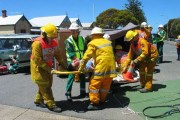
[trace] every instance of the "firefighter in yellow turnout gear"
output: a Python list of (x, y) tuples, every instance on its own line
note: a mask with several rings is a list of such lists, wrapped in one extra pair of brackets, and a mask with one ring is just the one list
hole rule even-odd
[(60, 53), (57, 46), (58, 46), (57, 42), (55, 38), (57, 37), (57, 28), (52, 24), (50, 23), (41, 28), (42, 35), (34, 40), (32, 46), (31, 65), (31, 78), (36, 85), (37, 83), (38, 89), (37, 94), (36, 94), (34, 103), (38, 106), (43, 107), (47, 106), (47, 108), (55, 112), (61, 112), (61, 108), (57, 107), (55, 103), (51, 87), (52, 87), (53, 78), (51, 73), (53, 62), (53, 58), (55, 57), (61, 65), (65, 67), (64, 65), (65, 65), (59, 53)]
[(93, 39), (89, 42), (88, 47), (80, 63), (80, 66), (79, 71), (82, 73), (86, 64), (89, 59), (93, 58), (94, 62), (94, 74), (91, 78), (89, 85), (89, 93), (90, 103), (87, 109), (89, 110), (93, 110), (100, 109), (100, 108), (99, 104), (105, 102), (106, 100), (107, 95), (110, 88), (113, 77), (116, 77), (116, 73), (115, 60), (113, 50), (111, 43), (112, 42), (108, 40), (103, 38), (103, 35), (104, 33), (102, 29), (98, 27), (95, 27), (91, 32), (92, 38)]
[[(126, 62), (126, 66), (128, 66), (130, 63), (132, 59), (134, 63), (135, 64), (139, 63), (140, 80), (140, 84), (142, 88), (139, 91), (143, 93), (146, 92), (148, 92), (152, 90), (152, 86), (153, 74), (154, 68), (156, 64), (156, 61), (158, 57), (158, 52), (155, 46), (149, 43), (146, 39), (142, 38), (139, 38), (139, 36), (137, 32), (131, 30), (127, 32), (125, 38), (126, 41), (130, 41), (131, 42), (130, 49), (128, 53), (128, 57)], [(127, 67), (125, 67), (123, 71), (123, 72), (127, 71)], [(134, 60), (133, 59), (134, 56), (136, 56)]]

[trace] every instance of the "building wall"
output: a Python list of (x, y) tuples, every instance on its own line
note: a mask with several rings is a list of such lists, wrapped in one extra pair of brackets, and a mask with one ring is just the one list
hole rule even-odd
[(0, 26), (0, 34), (14, 34), (14, 26)]
[(31, 26), (25, 17), (22, 17), (17, 23), (15, 29), (15, 33), (30, 33), (30, 30)]

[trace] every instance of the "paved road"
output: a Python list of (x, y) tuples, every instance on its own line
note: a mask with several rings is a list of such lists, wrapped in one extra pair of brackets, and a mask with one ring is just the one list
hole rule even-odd
[[(79, 99), (75, 98), (79, 95), (79, 83), (74, 83), (72, 95), (74, 96), (74, 102), (70, 103), (66, 101), (64, 93), (65, 93), (66, 78), (60, 78), (55, 75), (54, 76), (53, 90), (54, 96), (58, 106), (62, 107), (63, 111), (62, 113), (55, 113), (50, 111), (45, 108), (40, 108), (36, 107), (33, 103), (33, 99), (37, 88), (32, 82), (30, 78), (30, 73), (26, 72), (16, 74), (0, 75), (0, 104), (3, 106), (0, 106), (0, 120), (4, 117), (4, 120), (19, 120), (24, 115), (28, 113), (28, 111), (32, 111), (40, 116), (39, 119), (45, 118), (45, 113), (49, 114), (48, 120), (55, 119), (85, 119), (100, 120), (104, 119), (109, 120), (139, 120), (143, 119), (137, 114), (124, 114), (124, 112), (129, 112), (133, 111), (126, 105), (124, 105), (124, 102), (129, 101), (130, 98), (128, 98), (124, 95), (122, 95), (126, 93), (119, 93), (109, 95), (107, 103), (105, 103), (102, 110), (96, 111), (86, 111), (85, 109), (88, 104), (88, 99)], [(164, 47), (164, 63), (160, 64), (156, 66), (156, 71), (159, 73), (154, 74), (154, 82), (161, 82), (169, 80), (175, 80), (180, 79), (179, 69), (180, 67), (180, 61), (176, 61), (176, 50), (175, 46), (170, 43), (166, 43)], [(17, 110), (9, 111), (4, 108), (13, 108), (16, 107), (23, 110), (17, 116), (12, 119), (6, 116), (11, 115)], [(33, 120), (38, 119), (34, 116)], [(31, 120), (31, 117), (29, 117), (28, 120)], [(129, 85), (131, 84), (127, 84), (127, 86)], [(88, 81), (87, 84), (88, 87)]]

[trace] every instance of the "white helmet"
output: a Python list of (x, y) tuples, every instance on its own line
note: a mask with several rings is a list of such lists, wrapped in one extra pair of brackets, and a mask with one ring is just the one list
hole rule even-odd
[(140, 26), (142, 28), (148, 27), (148, 24), (146, 22), (142, 22)]
[(103, 38), (108, 39), (106, 40), (111, 40), (110, 35), (108, 34), (104, 34)]
[(104, 34), (104, 33), (103, 29), (98, 27), (94, 27), (91, 32), (91, 35), (96, 34)]
[(70, 26), (69, 29), (72, 30), (79, 30), (79, 25), (78, 24), (73, 22)]
[(157, 27), (159, 28), (163, 28), (164, 26), (162, 24)]
[(148, 25), (148, 28), (152, 28), (152, 26), (150, 25)]

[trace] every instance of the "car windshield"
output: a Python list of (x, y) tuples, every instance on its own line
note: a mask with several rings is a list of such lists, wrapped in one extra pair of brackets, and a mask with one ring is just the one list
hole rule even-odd
[(28, 38), (0, 38), (0, 49), (3, 50), (8, 49), (12, 49), (15, 47), (13, 46), (19, 45), (20, 47), (20, 49), (26, 49), (30, 48), (31, 44), (31, 40)]

